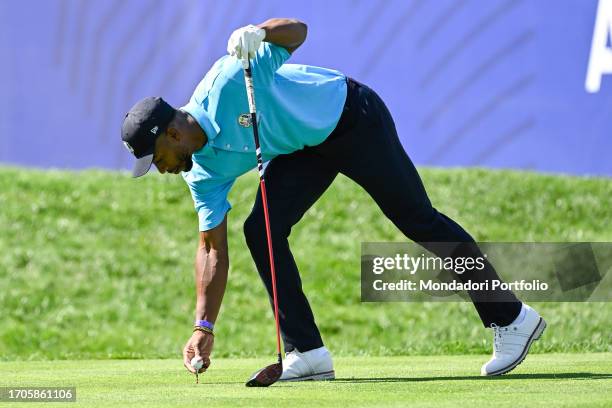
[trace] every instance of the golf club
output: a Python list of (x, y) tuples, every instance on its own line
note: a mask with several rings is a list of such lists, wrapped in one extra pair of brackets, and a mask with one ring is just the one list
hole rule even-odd
[(278, 362), (267, 366), (253, 374), (250, 379), (246, 382), (246, 387), (266, 387), (278, 381), (282, 373), (282, 362), (280, 340), (280, 333), (278, 311), (278, 303), (276, 285), (276, 280), (271, 233), (264, 176), (263, 173), (263, 163), (257, 125), (255, 97), (250, 60), (247, 59), (243, 64), (246, 89), (247, 94), (255, 143), (257, 162), (264, 213), (267, 240), (270, 264), (272, 283), (274, 312), (276, 328), (277, 352)]

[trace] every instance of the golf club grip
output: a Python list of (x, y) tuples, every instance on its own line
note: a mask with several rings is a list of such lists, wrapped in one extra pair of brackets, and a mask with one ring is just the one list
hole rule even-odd
[(249, 60), (247, 68), (244, 68), (245, 78), (245, 82), (249, 107), (250, 114), (254, 137), (258, 170), (260, 178), (261, 180), (263, 177), (263, 162), (259, 138), (258, 127), (256, 113), (256, 108), (254, 92), (254, 87), (253, 83), (251, 66)]
[(268, 208), (266, 187), (263, 175), (263, 163), (259, 138), (256, 114), (256, 108), (254, 90), (251, 68), (249, 59), (247, 66), (244, 69), (245, 82), (251, 117), (256, 150), (257, 162), (260, 179), (260, 186), (263, 206), (270, 265), (272, 283), (274, 312), (276, 330), (277, 350), (279, 363), (282, 363), (281, 354), (280, 332), (277, 289), (276, 284), (276, 278), (270, 222)]

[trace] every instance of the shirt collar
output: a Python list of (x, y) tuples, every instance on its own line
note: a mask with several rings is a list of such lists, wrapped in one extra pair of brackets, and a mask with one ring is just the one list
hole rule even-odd
[(193, 100), (191, 100), (188, 104), (180, 108), (181, 110), (186, 112), (190, 114), (198, 123), (202, 128), (206, 134), (208, 140), (214, 140), (220, 132), (220, 128), (216, 122), (205, 109), (201, 104)]

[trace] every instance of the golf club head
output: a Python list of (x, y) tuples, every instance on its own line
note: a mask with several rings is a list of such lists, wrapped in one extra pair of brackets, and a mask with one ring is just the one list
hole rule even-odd
[(267, 366), (253, 374), (251, 378), (246, 382), (246, 387), (265, 387), (269, 386), (279, 380), (282, 374), (282, 363), (276, 363)]

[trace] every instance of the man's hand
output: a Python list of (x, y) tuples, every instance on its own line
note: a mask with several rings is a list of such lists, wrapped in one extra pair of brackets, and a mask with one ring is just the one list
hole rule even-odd
[(187, 370), (195, 375), (196, 371), (191, 365), (191, 359), (197, 356), (201, 357), (203, 361), (203, 367), (197, 372), (201, 373), (205, 372), (210, 365), (210, 356), (214, 342), (214, 335), (200, 331), (195, 331), (184, 347), (183, 352), (184, 365)]
[(228, 41), (227, 50), (230, 55), (235, 56), (239, 59), (246, 61), (255, 57), (255, 55), (266, 35), (266, 31), (265, 30), (254, 25), (249, 25), (238, 29), (233, 32)]

